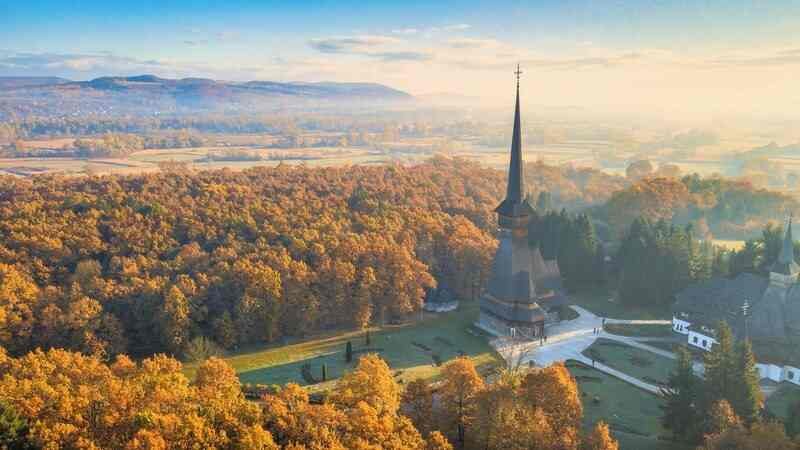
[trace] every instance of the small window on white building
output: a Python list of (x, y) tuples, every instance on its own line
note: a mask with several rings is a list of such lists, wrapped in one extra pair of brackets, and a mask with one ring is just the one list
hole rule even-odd
[(693, 343), (697, 344), (698, 343), (698, 339), (697, 336), (694, 336), (693, 339)]
[(705, 347), (707, 347), (707, 340), (704, 339), (702, 342), (702, 346)]
[(788, 379), (793, 380), (794, 380), (794, 375), (795, 375), (793, 371), (788, 371)]

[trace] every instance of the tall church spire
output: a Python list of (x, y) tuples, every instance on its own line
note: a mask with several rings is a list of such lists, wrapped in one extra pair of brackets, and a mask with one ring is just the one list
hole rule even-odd
[(511, 154), (506, 199), (519, 204), (522, 200), (524, 189), (523, 168), (523, 164), (521, 152), (521, 126), (520, 111), (519, 80), (521, 72), (518, 65), (515, 73), (517, 77), (517, 83), (515, 112), (512, 139)]
[(792, 230), (792, 216), (790, 215), (782, 247), (777, 261), (773, 267), (772, 272), (779, 273), (785, 275), (791, 275), (796, 276), (800, 271), (800, 267), (796, 262), (794, 256), (794, 242)]
[(519, 88), (519, 80), (522, 73), (518, 64), (515, 73), (517, 78), (515, 111), (510, 159), (506, 197), (496, 210), (500, 215), (508, 217), (517, 217), (526, 216), (533, 212), (531, 207), (525, 199), (522, 150), (521, 137), (520, 101)]

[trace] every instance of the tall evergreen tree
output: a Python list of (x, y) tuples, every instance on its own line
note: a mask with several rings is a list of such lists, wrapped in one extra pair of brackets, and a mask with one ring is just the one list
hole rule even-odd
[(660, 390), (665, 401), (661, 409), (665, 412), (661, 418), (662, 425), (672, 433), (673, 441), (696, 442), (698, 435), (698, 425), (700, 417), (698, 397), (698, 380), (693, 373), (692, 359), (691, 354), (686, 346), (679, 346), (676, 350), (676, 362), (674, 371), (670, 374), (667, 385)]
[(736, 414), (747, 424), (751, 424), (757, 420), (763, 401), (763, 396), (759, 384), (759, 377), (756, 365), (755, 357), (749, 340), (744, 340), (737, 344), (732, 366), (733, 368), (733, 384), (729, 400)]
[(648, 298), (650, 286), (653, 282), (649, 275), (649, 264), (641, 264), (645, 261), (656, 263), (648, 256), (648, 242), (652, 242), (652, 234), (649, 222), (643, 218), (637, 218), (633, 223), (624, 237), (617, 257), (620, 267), (619, 293), (622, 303), (630, 305), (640, 304)]
[(717, 401), (724, 399), (731, 399), (733, 390), (738, 386), (735, 381), (734, 352), (733, 336), (730, 328), (725, 321), (720, 321), (717, 326), (717, 334), (716, 339), (717, 343), (713, 345), (711, 351), (706, 354), (704, 358), (705, 370), (705, 391), (707, 395), (706, 405), (710, 405)]
[(550, 192), (546, 191), (543, 191), (539, 193), (536, 203), (536, 209), (539, 214), (545, 214), (552, 210), (553, 208), (552, 196)]
[(712, 258), (711, 275), (714, 277), (726, 277), (730, 275), (730, 258), (731, 254), (726, 249), (718, 247), (714, 247), (713, 260)]
[(733, 253), (730, 258), (729, 269), (730, 276), (735, 276), (741, 273), (756, 273), (760, 258), (760, 250), (758, 244), (755, 240), (748, 240), (741, 249)]
[(775, 226), (769, 223), (763, 231), (760, 239), (763, 256), (759, 262), (759, 270), (765, 273), (777, 260), (783, 244), (785, 234), (782, 226)]
[(593, 282), (597, 276), (595, 274), (598, 269), (596, 262), (597, 240), (592, 222), (588, 215), (581, 214), (575, 219), (573, 228), (575, 237), (575, 244), (571, 257), (575, 259), (575, 273), (573, 278), (577, 284), (586, 285)]

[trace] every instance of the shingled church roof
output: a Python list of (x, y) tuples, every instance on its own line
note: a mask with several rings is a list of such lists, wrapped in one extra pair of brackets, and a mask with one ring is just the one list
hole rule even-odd
[(673, 309), (676, 314), (683, 313), (689, 314), (692, 325), (699, 326), (715, 327), (719, 320), (725, 320), (731, 327), (736, 335), (742, 334), (742, 307), (746, 300), (752, 310), (757, 308), (769, 284), (769, 280), (763, 277), (748, 273), (742, 273), (735, 278), (730, 279), (719, 277), (691, 285), (677, 294)]

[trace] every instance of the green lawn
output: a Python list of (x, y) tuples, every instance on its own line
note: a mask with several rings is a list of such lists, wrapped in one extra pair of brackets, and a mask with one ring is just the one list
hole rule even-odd
[[(449, 313), (431, 314), (421, 321), (407, 325), (389, 326), (371, 331), (371, 344), (366, 346), (363, 332), (347, 332), (282, 346), (269, 346), (242, 352), (225, 358), (236, 370), (242, 382), (262, 384), (284, 384), (292, 381), (306, 386), (300, 370), (304, 364), (310, 364), (313, 375), (321, 379), (321, 365), (326, 363), (329, 380), (337, 378), (355, 366), (359, 353), (378, 352), (394, 370), (403, 372), (397, 378), (403, 382), (419, 378), (435, 378), (441, 370), (435, 364), (435, 357), (445, 362), (463, 354), (470, 356), (478, 366), (502, 364), (500, 356), (491, 348), (486, 337), (471, 326), (479, 314), (476, 302), (462, 302), (462, 309)], [(348, 340), (352, 341), (354, 353), (353, 363), (345, 363), (345, 347)], [(186, 371), (188, 376), (193, 376), (196, 365), (188, 365)], [(326, 383), (313, 386), (318, 389), (327, 388)]]
[(671, 337), (673, 334), (671, 325), (667, 324), (605, 324), (605, 331), (609, 332), (609, 333), (622, 336), (655, 337)]
[(611, 376), (574, 361), (568, 361), (567, 366), (578, 383), (584, 410), (584, 425), (587, 429), (601, 419), (609, 424), (613, 435), (620, 443), (621, 450), (648, 450), (685, 449), (675, 444), (657, 438), (665, 433), (659, 422), (661, 411), (659, 407), (661, 400), (656, 396)]
[(783, 420), (787, 419), (789, 406), (799, 401), (800, 401), (800, 387), (787, 382), (782, 382), (779, 386), (777, 391), (772, 394), (765, 402), (765, 407), (770, 413)]
[(659, 319), (671, 319), (671, 314), (668, 308), (658, 307), (634, 307), (621, 304), (614, 293), (605, 288), (597, 288), (586, 290), (581, 290), (569, 293), (569, 297), (572, 303), (582, 307), (601, 317), (608, 317), (618, 319), (646, 319), (650, 320)]
[(600, 338), (582, 353), (588, 357), (596, 359), (596, 361), (616, 369), (650, 384), (661, 384), (665, 383), (675, 364), (674, 360), (654, 353), (611, 340)]

